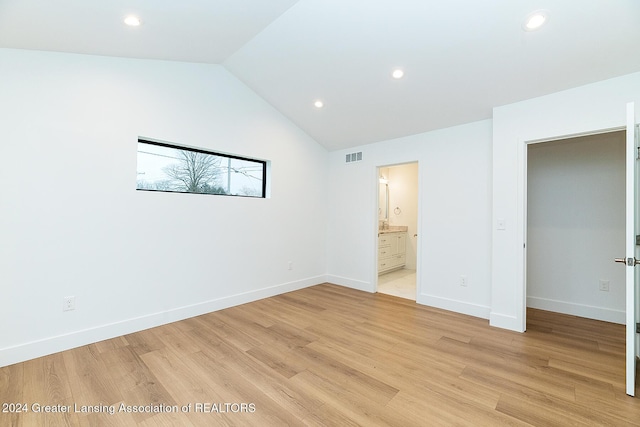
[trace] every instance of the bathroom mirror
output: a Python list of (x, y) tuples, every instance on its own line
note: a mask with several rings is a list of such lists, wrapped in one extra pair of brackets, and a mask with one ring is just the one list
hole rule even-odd
[(379, 213), (379, 221), (388, 221), (389, 217), (389, 194), (388, 183), (379, 182), (379, 197), (378, 201)]

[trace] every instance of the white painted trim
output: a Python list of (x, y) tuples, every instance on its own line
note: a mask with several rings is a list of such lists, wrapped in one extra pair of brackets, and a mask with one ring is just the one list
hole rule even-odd
[[(416, 275), (415, 285), (417, 296), (421, 291), (421, 262), (421, 240), (420, 240), (422, 225), (422, 190), (421, 182), (422, 174), (420, 165), (420, 161), (416, 158), (415, 160), (410, 160), (398, 163), (386, 164), (379, 164), (375, 166), (375, 176), (376, 190), (375, 205), (371, 212), (378, 212), (380, 204), (378, 187), (379, 183), (380, 169), (404, 165), (416, 164), (418, 172), (417, 181), (417, 223), (416, 231), (417, 237), (415, 267)], [(378, 269), (379, 263), (378, 237), (379, 219), (378, 215), (375, 215), (375, 221), (374, 234), (376, 235), (375, 244), (373, 249), (374, 255), (374, 260), (372, 277), (374, 277), (372, 291), (377, 292), (379, 280), (379, 273)]]
[[(636, 260), (636, 236), (639, 231), (636, 227), (637, 185), (637, 168), (635, 131), (636, 131), (635, 102), (628, 102), (626, 106), (627, 123), (626, 130), (626, 225), (625, 229), (626, 235), (625, 249), (626, 258)], [(626, 393), (630, 396), (635, 396), (636, 382), (636, 315), (635, 311), (636, 305), (636, 297), (635, 290), (637, 285), (636, 278), (635, 263), (631, 266), (627, 265), (626, 269), (626, 290), (625, 294), (626, 304), (625, 322), (626, 326)]]
[(549, 299), (536, 297), (527, 297), (527, 307), (587, 318), (621, 324), (625, 324), (625, 312), (621, 310), (615, 310), (563, 301)]
[(468, 315), (485, 319), (489, 319), (490, 307), (465, 302), (431, 295), (419, 294), (416, 302), (420, 304)]
[(334, 275), (326, 275), (326, 281), (330, 283), (350, 288), (367, 292), (372, 293), (376, 292), (375, 288), (376, 284), (372, 283), (343, 277)]
[(89, 344), (162, 325), (250, 302), (327, 282), (327, 277), (323, 275), (301, 280), (268, 287), (253, 291), (207, 301), (162, 312), (142, 316), (108, 324), (51, 337), (11, 347), (0, 349), (0, 367), (6, 366), (28, 360)]
[[(379, 263), (379, 250), (378, 246), (379, 240), (379, 214), (375, 214), (375, 223), (372, 229), (373, 235), (377, 236), (374, 241), (375, 242), (372, 249), (373, 257), (374, 262), (372, 266), (371, 277), (373, 277), (372, 292), (377, 292), (379, 283), (379, 273), (378, 269)], [(375, 168), (375, 177), (374, 182), (376, 183), (375, 198), (375, 206), (372, 207), (371, 212), (377, 212), (380, 207), (380, 195), (379, 184), (380, 170), (386, 166), (377, 165)], [(387, 221), (389, 221), (389, 216), (387, 212)]]
[(494, 312), (491, 312), (489, 318), (489, 324), (494, 327), (501, 328), (518, 332), (522, 332), (526, 331), (522, 328), (522, 320), (517, 317)]
[[(527, 294), (527, 285), (526, 281), (527, 273), (527, 250), (526, 245), (528, 234), (528, 221), (527, 217), (528, 203), (528, 190), (527, 186), (528, 164), (528, 146), (533, 144), (549, 142), (609, 133), (624, 130), (627, 128), (618, 126), (601, 129), (593, 129), (569, 134), (553, 135), (532, 140), (518, 141), (518, 150), (519, 164), (518, 173), (518, 182), (517, 221), (522, 221), (519, 225), (522, 235), (522, 242), (526, 244), (521, 247), (523, 251), (521, 274), (523, 275), (517, 278), (520, 286), (516, 288), (517, 300), (523, 302), (517, 308), (517, 317), (521, 326), (512, 330), (526, 331), (526, 311), (530, 298)], [(553, 311), (556, 310), (530, 306), (533, 308), (538, 308)], [(574, 314), (570, 312), (558, 311), (567, 314)], [(616, 323), (619, 323), (614, 320), (605, 320)], [(589, 317), (584, 315), (575, 314), (582, 317)], [(593, 317), (597, 320), (604, 320), (604, 319)], [(517, 249), (521, 249), (520, 244)]]
[(554, 136), (531, 140), (527, 141), (527, 145), (540, 143), (553, 142), (570, 139), (579, 138), (587, 136), (606, 134), (625, 130), (625, 126), (610, 127), (612, 128), (597, 129), (585, 132), (580, 132), (569, 134), (565, 134), (558, 136)]
[(519, 168), (518, 169), (517, 216), (516, 221), (518, 241), (517, 239), (519, 258), (517, 261), (519, 278), (523, 285), (516, 288), (516, 302), (522, 306), (522, 311), (516, 311), (516, 315), (519, 323), (517, 330), (522, 331), (526, 331), (526, 308), (527, 286), (526, 282), (527, 272), (527, 254), (526, 243), (528, 227), (527, 220), (527, 208), (528, 196), (527, 191), (528, 157), (528, 143), (518, 138), (518, 147), (517, 151)]

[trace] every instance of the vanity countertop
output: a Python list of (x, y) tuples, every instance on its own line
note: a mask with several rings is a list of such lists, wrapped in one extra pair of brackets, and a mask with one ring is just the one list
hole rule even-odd
[(383, 229), (379, 229), (378, 232), (380, 234), (392, 233), (399, 232), (407, 232), (408, 230), (408, 226), (387, 226), (389, 227)]

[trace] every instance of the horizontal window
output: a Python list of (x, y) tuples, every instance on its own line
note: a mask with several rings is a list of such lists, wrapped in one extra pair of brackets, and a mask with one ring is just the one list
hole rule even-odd
[(266, 161), (252, 159), (220, 153), (139, 139), (137, 155), (137, 190), (172, 192), (225, 195), (264, 198), (266, 191)]

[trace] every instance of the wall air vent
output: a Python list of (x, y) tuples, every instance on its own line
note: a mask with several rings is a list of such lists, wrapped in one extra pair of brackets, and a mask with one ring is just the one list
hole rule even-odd
[(346, 163), (349, 163), (362, 161), (362, 152), (355, 152), (357, 153), (352, 153), (346, 154)]

